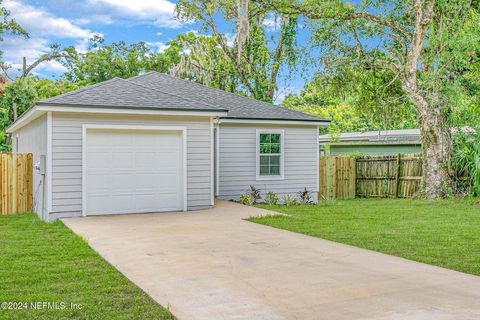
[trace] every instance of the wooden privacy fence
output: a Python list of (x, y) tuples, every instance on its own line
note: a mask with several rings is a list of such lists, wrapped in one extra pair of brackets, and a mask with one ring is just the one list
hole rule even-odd
[(0, 214), (5, 215), (15, 213), (32, 211), (32, 172), (33, 168), (32, 159), (32, 154), (0, 154)]
[(355, 198), (355, 158), (349, 157), (321, 156), (319, 165), (320, 167), (320, 184), (319, 199), (348, 199)]
[(320, 182), (319, 199), (351, 199), (357, 197), (382, 197), (409, 198), (415, 196), (420, 189), (422, 178), (422, 161), (419, 155), (399, 155), (393, 156), (378, 156), (353, 158), (355, 157), (324, 156), (320, 158)]
[(399, 155), (393, 156), (360, 157), (356, 159), (356, 195), (360, 197), (379, 197), (410, 198), (415, 196), (420, 189), (422, 178), (422, 161), (419, 156), (411, 155)]

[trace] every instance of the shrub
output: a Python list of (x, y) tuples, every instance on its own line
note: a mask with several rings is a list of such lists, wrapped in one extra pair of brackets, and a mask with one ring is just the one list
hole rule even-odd
[(274, 192), (268, 192), (265, 198), (265, 203), (270, 205), (274, 205), (278, 204), (279, 200), (278, 194)]
[(251, 206), (255, 204), (255, 202), (251, 194), (246, 193), (248, 194), (244, 194), (240, 195), (239, 202), (242, 204)]
[(455, 184), (455, 193), (465, 193), (469, 195), (476, 196), (480, 196), (480, 130), (458, 130), (454, 138), (453, 153), (449, 168)]
[(251, 185), (250, 186), (250, 191), (249, 193), (251, 197), (253, 200), (253, 204), (256, 204), (261, 198), (260, 192), (255, 186)]
[(298, 199), (289, 195), (286, 195), (282, 197), (282, 204), (283, 204), (287, 206), (293, 206), (298, 205), (300, 204)]
[(310, 196), (310, 194), (306, 187), (305, 186), (304, 190), (298, 192), (299, 196), (300, 203), (304, 205), (307, 204), (311, 204), (312, 202)]

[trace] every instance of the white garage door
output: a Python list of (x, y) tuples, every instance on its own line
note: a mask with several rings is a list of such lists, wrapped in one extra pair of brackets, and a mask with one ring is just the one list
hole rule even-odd
[(183, 146), (182, 131), (125, 130), (111, 129), (93, 129), (89, 128), (86, 132), (85, 153), (85, 182), (84, 189), (86, 194), (84, 215), (135, 213), (183, 210), (184, 191), (183, 186)]

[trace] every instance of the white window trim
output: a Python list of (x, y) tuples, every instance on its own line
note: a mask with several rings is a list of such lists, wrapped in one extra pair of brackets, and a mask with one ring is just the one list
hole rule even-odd
[[(285, 146), (284, 134), (284, 130), (264, 129), (256, 129), (256, 146), (255, 144), (256, 150), (256, 181), (279, 180), (284, 180), (284, 173), (285, 155), (285, 151), (284, 144)], [(260, 173), (260, 134), (280, 134), (281, 143), (280, 162), (280, 176), (261, 176)]]
[(182, 133), (183, 155), (183, 211), (188, 211), (188, 206), (187, 169), (187, 127), (181, 126), (156, 126), (134, 125), (124, 125), (102, 124), (83, 124), (82, 127), (82, 216), (88, 216), (86, 211), (87, 205), (86, 193), (87, 187), (87, 174), (86, 167), (87, 161), (86, 157), (87, 151), (86, 149), (87, 145), (87, 130), (92, 129), (97, 129), (114, 130), (118, 129), (123, 130), (132, 130), (136, 131), (140, 130), (151, 131), (177, 131)]

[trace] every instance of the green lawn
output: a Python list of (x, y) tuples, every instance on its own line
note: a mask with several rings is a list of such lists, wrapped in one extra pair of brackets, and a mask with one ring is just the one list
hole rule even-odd
[[(58, 308), (62, 308), (61, 303), (65, 303), (66, 310), (33, 310), (29, 304), (28, 310), (4, 310), (4, 304), (0, 310), (0, 319), (169, 319), (173, 319), (172, 315), (149, 297), (91, 249), (84, 240), (74, 234), (61, 222), (49, 223), (41, 222), (34, 214), (21, 214), (0, 217), (0, 302), (55, 302)], [(81, 310), (69, 309), (70, 303), (81, 304)]]
[(286, 216), (272, 216), (248, 219), (254, 222), (368, 249), (377, 251), (425, 263), (439, 266), (477, 275), (480, 275), (480, 204), (472, 200), (452, 200), (436, 201), (376, 199), (356, 199), (343, 201), (323, 201), (316, 205), (302, 206), (280, 206), (258, 205), (259, 207), (289, 214)]

